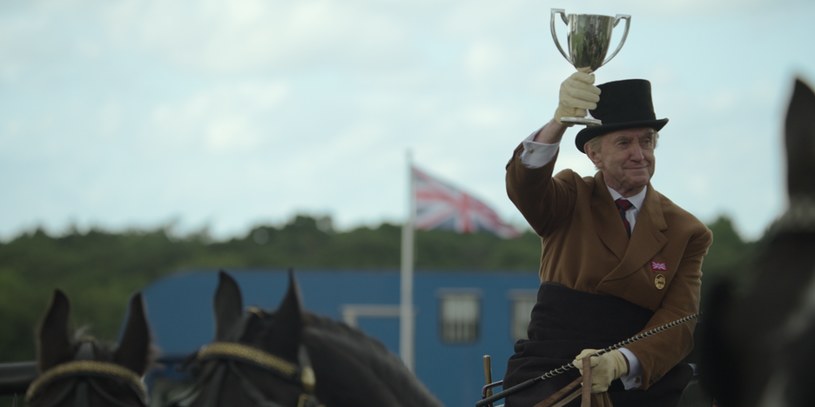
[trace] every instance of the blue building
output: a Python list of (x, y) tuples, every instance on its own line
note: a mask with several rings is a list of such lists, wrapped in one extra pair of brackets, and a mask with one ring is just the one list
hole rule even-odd
[[(514, 341), (525, 336), (530, 312), (536, 297), (538, 278), (536, 272), (471, 272), (467, 271), (433, 272), (417, 270), (414, 275), (415, 345), (415, 374), (447, 406), (472, 406), (479, 399), (484, 380), (482, 358), (486, 353), (493, 357), (493, 379), (503, 378), (507, 358), (511, 355)], [(400, 278), (398, 270), (367, 271), (345, 270), (304, 270), (294, 272), (302, 293), (303, 306), (312, 312), (345, 322), (380, 340), (388, 349), (399, 354), (399, 326)], [(155, 389), (172, 388), (168, 383), (181, 379), (172, 373), (172, 361), (179, 362), (203, 345), (212, 341), (214, 335), (213, 298), (218, 279), (216, 270), (201, 270), (177, 273), (158, 280), (143, 290), (149, 320), (163, 360), (171, 362), (166, 370), (158, 372), (149, 378)], [(286, 270), (254, 269), (229, 272), (237, 281), (242, 291), (245, 305), (273, 310), (277, 307), (287, 287), (288, 275)], [(154, 399), (163, 397), (154, 393)]]

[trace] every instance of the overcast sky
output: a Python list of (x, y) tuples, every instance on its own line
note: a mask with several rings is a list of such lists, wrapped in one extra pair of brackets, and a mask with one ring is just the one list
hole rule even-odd
[[(173, 222), (179, 232), (208, 228), (218, 238), (245, 234), (253, 224), (281, 224), (296, 214), (330, 215), (339, 229), (403, 221), (407, 211), (407, 151), (417, 166), (476, 195), (514, 224), (526, 225), (504, 192), (504, 165), (518, 142), (553, 116), (560, 82), (575, 69), (556, 50), (549, 29), (551, 8), (563, 8), (568, 13), (631, 14), (630, 34), (618, 56), (596, 72), (597, 83), (634, 77), (651, 79), (657, 116), (671, 119), (661, 134), (653, 186), (706, 222), (728, 214), (746, 239), (757, 238), (786, 205), (782, 146), (783, 118), (795, 75), (815, 84), (815, 3), (809, 0), (629, 1), (411, 0), (278, 1), (274, 0), (36, 0), (1, 2), (0, 13), (0, 240), (40, 226), (53, 233), (64, 233), (69, 227), (152, 228)], [(573, 147), (574, 128), (567, 133), (558, 164), (591, 176), (589, 160)]]

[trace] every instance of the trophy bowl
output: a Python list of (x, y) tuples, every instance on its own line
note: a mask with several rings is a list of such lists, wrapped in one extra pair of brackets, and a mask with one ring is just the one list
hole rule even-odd
[[(566, 60), (579, 70), (587, 70), (593, 72), (607, 63), (617, 55), (625, 42), (628, 34), (631, 16), (619, 14), (614, 17), (602, 15), (586, 14), (566, 14), (563, 9), (552, 9), (550, 21), (551, 34), (557, 48)], [(562, 20), (568, 27), (567, 43), (568, 47), (568, 53), (564, 50), (558, 38), (555, 26), (556, 15), (559, 15)], [(621, 20), (625, 21), (624, 31), (619, 43), (612, 53), (607, 56), (611, 42), (613, 30)], [(589, 117), (563, 117), (560, 122), (589, 125), (600, 125), (602, 121)]]

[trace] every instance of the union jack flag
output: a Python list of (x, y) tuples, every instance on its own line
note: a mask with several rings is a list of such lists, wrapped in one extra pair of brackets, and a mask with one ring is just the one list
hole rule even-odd
[(412, 166), (412, 179), (416, 202), (415, 228), (421, 230), (430, 230), (435, 229), (450, 230), (460, 233), (473, 233), (481, 231), (486, 231), (503, 238), (513, 238), (520, 235), (519, 231), (510, 225), (503, 222), (495, 211), (482, 202), (461, 190), (437, 179)]

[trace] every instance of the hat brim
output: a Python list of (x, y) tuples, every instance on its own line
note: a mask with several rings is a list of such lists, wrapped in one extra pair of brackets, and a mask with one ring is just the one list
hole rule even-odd
[(584, 147), (585, 143), (594, 138), (614, 131), (633, 128), (651, 128), (657, 131), (661, 130), (667, 123), (669, 119), (664, 117), (663, 119), (642, 121), (626, 122), (621, 123), (605, 124), (594, 126), (589, 126), (580, 131), (575, 138), (575, 143), (578, 150), (585, 154)]

